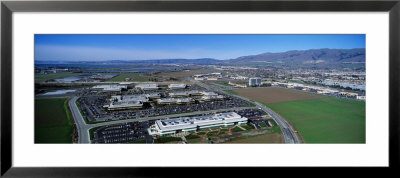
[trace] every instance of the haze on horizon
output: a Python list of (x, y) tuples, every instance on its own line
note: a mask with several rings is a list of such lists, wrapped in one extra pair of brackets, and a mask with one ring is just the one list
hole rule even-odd
[(158, 59), (172, 59), (176, 58), (195, 59), (200, 58), (231, 59), (243, 56), (259, 54), (269, 52), (283, 52), (293, 50), (302, 50), (328, 48), (333, 49), (342, 49), (365, 48), (365, 35), (360, 34), (352, 35), (257, 35), (207, 35), (203, 34), (193, 35), (149, 35), (145, 34), (135, 35), (118, 35), (114, 34), (104, 35), (78, 35), (74, 34), (68, 35), (62, 34), (35, 34), (35, 60), (40, 61), (93, 61), (116, 60), (135, 60)]

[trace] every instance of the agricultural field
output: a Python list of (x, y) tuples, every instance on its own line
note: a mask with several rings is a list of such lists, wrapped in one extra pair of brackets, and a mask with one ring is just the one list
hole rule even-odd
[(198, 74), (204, 74), (206, 73), (219, 72), (213, 69), (196, 69), (194, 70), (176, 71), (162, 72), (158, 74), (157, 75), (157, 76), (162, 77), (169, 76), (167, 77), (180, 78), (189, 77)]
[(116, 76), (110, 79), (109, 79), (105, 81), (112, 82), (120, 82), (125, 81), (126, 77), (127, 78), (131, 79), (128, 81), (143, 82), (149, 81), (149, 77), (139, 73), (116, 73), (114, 74), (118, 76)]
[(300, 133), (306, 143), (366, 143), (366, 137), (365, 102), (329, 97), (325, 97), (323, 98), (309, 99), (267, 104), (266, 105), (289, 121)]
[(82, 73), (63, 72), (59, 72), (61, 73), (42, 74), (35, 73), (34, 77), (35, 81), (35, 83), (45, 82), (46, 80), (59, 79), (68, 77), (81, 75)]
[(267, 87), (269, 88), (252, 88), (240, 89), (232, 90), (236, 93), (241, 96), (261, 102), (269, 104), (270, 103), (276, 103), (290, 101), (309, 99), (319, 98), (326, 97), (326, 96), (315, 94), (299, 91), (288, 89)]
[(34, 120), (35, 133), (34, 137), (35, 139), (35, 143), (72, 143), (73, 125), (72, 117), (69, 110), (68, 105), (68, 98), (52, 98), (50, 99), (35, 99), (35, 116)]

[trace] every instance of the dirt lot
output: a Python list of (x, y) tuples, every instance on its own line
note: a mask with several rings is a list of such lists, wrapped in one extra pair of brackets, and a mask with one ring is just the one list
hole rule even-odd
[(181, 78), (191, 76), (198, 74), (203, 74), (215, 72), (220, 72), (212, 69), (196, 69), (194, 70), (181, 71), (175, 72), (163, 72), (159, 74), (156, 74), (156, 76), (161, 77), (170, 77)]
[(283, 143), (283, 136), (279, 134), (275, 133), (268, 133), (270, 134), (266, 134), (255, 136), (253, 136), (245, 138), (241, 138), (235, 139), (231, 141), (225, 142), (226, 143), (232, 144), (233, 143)]
[(241, 89), (233, 90), (236, 92), (241, 96), (269, 104), (271, 103), (275, 103), (282, 102), (299, 100), (310, 99), (325, 97), (326, 96), (321, 95), (292, 90), (291, 89), (277, 88), (247, 88), (245, 89)]

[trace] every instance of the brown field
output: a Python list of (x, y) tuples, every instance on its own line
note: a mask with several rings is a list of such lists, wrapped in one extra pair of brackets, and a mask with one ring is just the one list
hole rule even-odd
[(249, 137), (245, 138), (239, 138), (229, 141), (223, 143), (226, 143), (230, 144), (235, 143), (283, 143), (283, 137), (281, 134), (273, 133), (267, 133), (269, 134), (265, 134), (254, 136)]
[(197, 69), (193, 70), (183, 71), (172, 72), (174, 71), (164, 72), (155, 75), (160, 77), (162, 77), (161, 78), (166, 76), (169, 77), (181, 78), (191, 76), (198, 74), (204, 74), (206, 73), (219, 72), (213, 69)]
[(310, 99), (325, 97), (327, 97), (326, 96), (315, 94), (300, 91), (290, 90), (292, 89), (276, 88), (248, 88), (244, 89), (240, 89), (234, 90), (236, 92), (241, 96), (251, 99), (259, 101), (267, 104), (274, 103), (282, 102), (299, 100)]

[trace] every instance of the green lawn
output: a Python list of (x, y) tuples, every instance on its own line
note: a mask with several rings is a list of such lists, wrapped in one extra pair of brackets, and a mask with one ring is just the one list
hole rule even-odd
[(160, 137), (154, 140), (154, 143), (161, 143), (174, 142), (178, 142), (182, 141), (182, 139), (178, 137), (174, 137), (162, 136), (164, 137)]
[(230, 93), (235, 95), (239, 95), (238, 94), (236, 91), (232, 90), (224, 90), (225, 92)]
[(247, 130), (255, 129), (254, 128), (254, 126), (253, 126), (249, 123), (245, 125), (240, 125), (241, 127)]
[(268, 127), (266, 126), (268, 125), (263, 122), (262, 122), (258, 124), (260, 127)]
[(115, 74), (119, 76), (116, 76), (110, 79), (109, 79), (105, 81), (116, 82), (125, 81), (126, 78), (130, 78), (129, 82), (130, 81), (142, 82), (149, 81), (149, 77), (139, 73), (117, 73)]
[(214, 82), (217, 84), (227, 86), (231, 86), (227, 83), (229, 82)]
[(51, 99), (35, 99), (35, 125), (34, 123), (35, 131), (35, 143), (72, 143), (73, 124), (71, 115), (68, 106), (68, 98), (53, 98)]
[(365, 102), (329, 97), (324, 98), (293, 101), (269, 104), (266, 105), (274, 110), (293, 124), (302, 136), (306, 143), (365, 143), (366, 139), (366, 135), (365, 131), (366, 127), (365, 112)]
[(195, 135), (188, 135), (184, 137), (187, 139), (192, 139), (201, 138), (199, 136)]
[(43, 82), (47, 80), (56, 79), (67, 78), (65, 77), (76, 76), (83, 74), (81, 73), (64, 72), (59, 72), (61, 73), (42, 74), (35, 73), (34, 77), (35, 81), (35, 83)]

